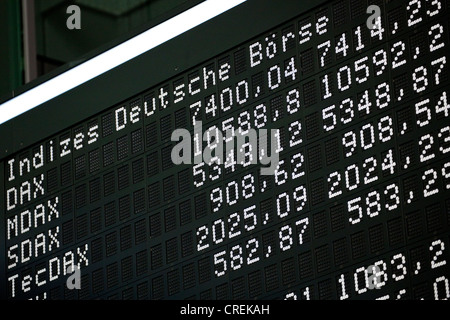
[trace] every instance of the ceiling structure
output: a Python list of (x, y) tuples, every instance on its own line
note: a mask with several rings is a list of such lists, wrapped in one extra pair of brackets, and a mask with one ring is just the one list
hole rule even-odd
[[(0, 83), (0, 99), (6, 99), (14, 95), (14, 91), (28, 80), (26, 70), (29, 63), (34, 63), (37, 70), (37, 77), (42, 76), (67, 63), (83, 60), (86, 55), (142, 27), (152, 21), (192, 0), (77, 0), (73, 1), (63, 0), (1, 0), (0, 5), (0, 14), (5, 15), (0, 21), (0, 29), (2, 33), (0, 40), (0, 47), (9, 49), (0, 53), (0, 73), (8, 75)], [(66, 22), (69, 16), (66, 12), (68, 6), (74, 4), (79, 5), (81, 13), (81, 30), (69, 30), (66, 26)], [(27, 30), (34, 30), (34, 37), (31, 37), (31, 46), (35, 53), (31, 58), (24, 61), (27, 51), (27, 46), (24, 41), (24, 35), (30, 36), (29, 31), (24, 32), (25, 22), (29, 22)], [(34, 19), (30, 20), (30, 11), (24, 16), (28, 4), (34, 12)]]

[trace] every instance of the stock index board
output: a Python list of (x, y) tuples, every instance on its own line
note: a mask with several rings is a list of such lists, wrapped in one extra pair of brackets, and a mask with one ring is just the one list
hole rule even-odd
[[(352, 0), (318, 1), (248, 1), (213, 19), (1, 125), (0, 174), (1, 295), (8, 299), (385, 299), (449, 299), (450, 219), (450, 163), (449, 0), (370, 1)], [(173, 159), (180, 142), (171, 138), (178, 129), (183, 131), (188, 161), (179, 164)], [(81, 288), (70, 288), (66, 280), (79, 268)], [(369, 4), (380, 7), (380, 17), (370, 17), (367, 11)], [(273, 164), (275, 169), (269, 174), (261, 170)], [(236, 144), (239, 135), (247, 137)]]

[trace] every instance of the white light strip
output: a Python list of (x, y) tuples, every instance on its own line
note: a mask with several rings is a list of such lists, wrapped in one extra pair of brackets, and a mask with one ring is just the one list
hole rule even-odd
[(247, 0), (207, 0), (192, 8), (150, 29), (127, 41), (75, 67), (0, 105), (0, 124), (5, 122), (46, 102), (94, 78), (138, 56), (183, 33), (215, 17), (246, 1)]

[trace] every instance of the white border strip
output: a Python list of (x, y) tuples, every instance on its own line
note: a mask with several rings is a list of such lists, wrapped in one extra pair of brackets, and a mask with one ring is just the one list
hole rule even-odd
[(183, 33), (215, 17), (246, 1), (247, 0), (208, 0), (146, 31), (123, 43), (41, 84), (0, 105), (0, 124), (1, 124), (50, 100), (98, 76), (138, 56)]

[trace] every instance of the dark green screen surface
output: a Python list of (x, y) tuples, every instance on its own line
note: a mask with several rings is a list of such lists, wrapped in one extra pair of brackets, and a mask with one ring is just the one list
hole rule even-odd
[[(3, 125), (2, 140), (7, 139), (6, 129), (17, 128), (11, 139), (2, 143), (2, 245), (1, 286), (5, 298), (90, 299), (94, 298), (143, 299), (381, 299), (449, 299), (450, 158), (448, 1), (329, 1), (321, 5), (291, 1), (250, 1), (150, 53), (120, 67)], [(230, 155), (220, 166), (206, 163), (174, 165), (171, 158), (173, 130), (183, 128), (194, 134), (194, 123), (202, 121), (203, 132), (230, 127), (278, 130), (271, 151), (279, 153), (279, 165), (274, 175), (261, 175), (261, 164), (232, 163)], [(370, 30), (366, 25), (368, 4), (378, 5), (381, 10), (381, 30)], [(74, 264), (81, 268), (81, 290), (68, 290), (66, 268)]]

